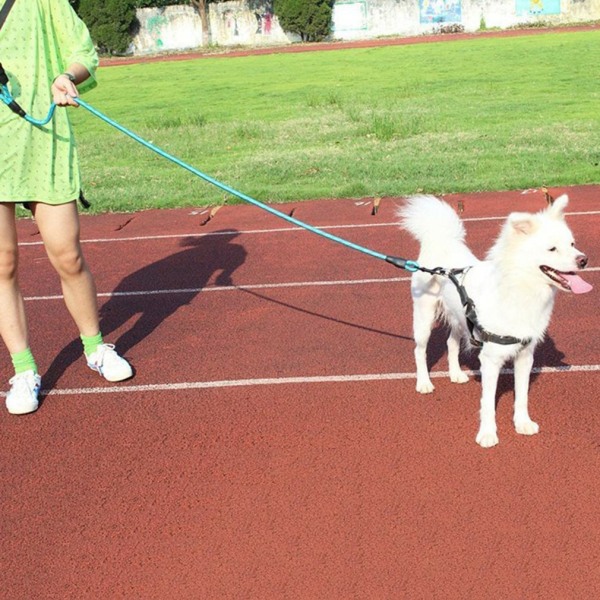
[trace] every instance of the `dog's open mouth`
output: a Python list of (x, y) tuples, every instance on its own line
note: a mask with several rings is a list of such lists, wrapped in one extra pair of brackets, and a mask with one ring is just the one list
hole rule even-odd
[(578, 294), (589, 292), (593, 287), (574, 272), (562, 272), (545, 265), (541, 265), (540, 268), (543, 273), (565, 291), (569, 291)]

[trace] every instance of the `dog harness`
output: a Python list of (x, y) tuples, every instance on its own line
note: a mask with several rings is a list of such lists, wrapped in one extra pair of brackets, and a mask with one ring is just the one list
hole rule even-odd
[[(441, 269), (439, 274), (446, 275), (455, 286), (459, 295), (463, 307), (465, 311), (465, 315), (470, 336), (470, 341), (473, 346), (480, 348), (487, 342), (503, 345), (509, 345), (520, 344), (523, 348), (531, 343), (532, 338), (521, 339), (511, 336), (500, 335), (490, 332), (483, 327), (478, 319), (474, 301), (469, 297), (463, 284), (464, 278), (471, 267), (447, 270)], [(464, 275), (459, 282), (457, 275)]]

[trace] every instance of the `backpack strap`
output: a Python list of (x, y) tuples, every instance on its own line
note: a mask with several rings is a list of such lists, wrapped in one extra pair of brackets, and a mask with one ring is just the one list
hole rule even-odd
[(7, 17), (15, 2), (15, 0), (6, 0), (1, 10), (0, 11), (0, 30), (2, 27)]

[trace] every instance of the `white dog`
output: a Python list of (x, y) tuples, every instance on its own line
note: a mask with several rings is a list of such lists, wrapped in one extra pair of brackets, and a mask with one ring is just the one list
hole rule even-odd
[(455, 277), (465, 294), (474, 302), (475, 326), (471, 334), (457, 286), (445, 275), (433, 275), (419, 271), (413, 274), (411, 288), (414, 312), (413, 318), (417, 377), (416, 390), (424, 394), (433, 392), (434, 388), (428, 373), (426, 350), (432, 328), (437, 317), (442, 317), (451, 328), (447, 342), (450, 380), (457, 383), (468, 382), (468, 375), (458, 366), (461, 340), (475, 339), (475, 345), (481, 346), (480, 358), (482, 387), (480, 425), (475, 441), (483, 447), (492, 447), (498, 443), (495, 409), (497, 381), (502, 367), (507, 360), (514, 360), (515, 393), (514, 422), (517, 433), (527, 435), (537, 434), (540, 428), (528, 415), (528, 388), (535, 347), (543, 338), (550, 320), (556, 289), (582, 294), (592, 288), (575, 273), (587, 265), (587, 257), (575, 247), (573, 236), (564, 219), (568, 196), (562, 195), (544, 211), (535, 214), (513, 213), (507, 218), (485, 261), (478, 260), (465, 244), (465, 230), (459, 217), (448, 204), (432, 196), (413, 196), (399, 211), (403, 227), (421, 243), (418, 265), (429, 268), (442, 267), (448, 269), (470, 267)]

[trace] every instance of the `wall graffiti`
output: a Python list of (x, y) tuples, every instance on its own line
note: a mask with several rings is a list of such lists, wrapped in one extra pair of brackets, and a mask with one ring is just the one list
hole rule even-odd
[(269, 12), (265, 12), (261, 13), (256, 11), (254, 14), (256, 18), (257, 22), (257, 26), (256, 33), (260, 35), (271, 35), (273, 15)]
[(228, 10), (223, 13), (223, 18), (226, 30), (231, 36), (235, 37), (239, 36), (239, 32), (237, 14)]
[(420, 23), (457, 23), (461, 22), (461, 0), (419, 0), (420, 18)]
[(516, 13), (520, 16), (525, 16), (529, 15), (533, 16), (557, 14), (561, 14), (561, 5), (560, 0), (516, 0)]
[(277, 17), (273, 12), (271, 0), (230, 0), (221, 2), (210, 2), (209, 11), (210, 34), (212, 43), (225, 46), (238, 45), (249, 45), (266, 46), (281, 43), (289, 43), (290, 41), (281, 27)]
[(365, 0), (351, 1), (337, 1), (334, 6), (333, 11), (333, 31), (336, 32), (344, 31), (367, 30), (367, 6)]
[(163, 13), (159, 13), (155, 15), (150, 17), (149, 17), (146, 23), (147, 30), (150, 35), (153, 39), (155, 43), (157, 49), (161, 49), (164, 45), (162, 38), (162, 32), (164, 27), (168, 26), (169, 22)]

